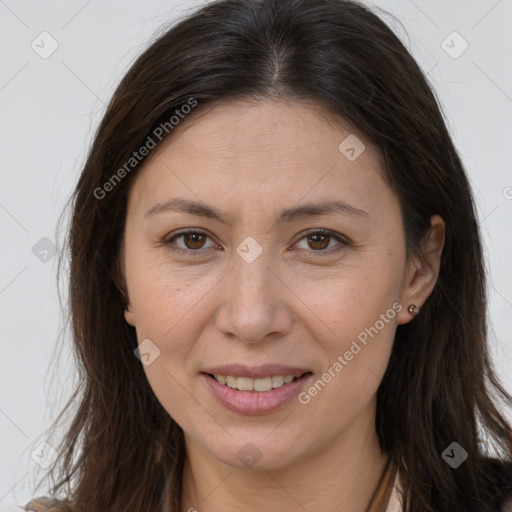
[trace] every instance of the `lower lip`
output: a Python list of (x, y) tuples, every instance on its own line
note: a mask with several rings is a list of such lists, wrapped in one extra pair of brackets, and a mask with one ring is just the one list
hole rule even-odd
[(250, 415), (258, 415), (270, 413), (282, 407), (300, 393), (301, 390), (309, 380), (313, 377), (313, 373), (308, 373), (293, 381), (278, 388), (275, 388), (266, 392), (248, 391), (240, 391), (221, 384), (208, 374), (202, 373), (202, 376), (210, 388), (221, 404), (231, 411), (241, 414)]

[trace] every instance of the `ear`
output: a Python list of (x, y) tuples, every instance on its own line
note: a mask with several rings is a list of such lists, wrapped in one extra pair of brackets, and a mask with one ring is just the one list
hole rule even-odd
[(439, 275), (441, 256), (444, 247), (445, 239), (445, 224), (442, 218), (438, 215), (433, 215), (430, 220), (431, 225), (420, 245), (421, 254), (412, 256), (402, 287), (400, 302), (404, 308), (399, 312), (397, 323), (402, 324), (408, 323), (413, 318), (410, 314), (407, 309), (410, 304), (414, 304), (420, 309), (433, 291)]
[(132, 311), (131, 310), (131, 305), (129, 304), (128, 303), (124, 311), (124, 313), (125, 321), (130, 325), (134, 327), (135, 327), (135, 317)]
[(125, 305), (124, 313), (125, 321), (131, 326), (135, 327), (135, 317), (132, 311), (127, 289), (124, 268), (123, 261), (124, 263), (124, 237), (123, 239), (118, 256), (115, 262), (113, 271), (114, 277), (114, 281), (123, 298)]

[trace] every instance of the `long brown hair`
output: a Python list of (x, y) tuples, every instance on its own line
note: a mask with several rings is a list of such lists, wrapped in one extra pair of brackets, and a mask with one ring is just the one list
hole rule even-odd
[[(400, 472), (406, 512), (446, 511), (493, 512), (512, 490), (512, 430), (499, 409), (501, 400), (509, 406), (512, 400), (495, 375), (488, 352), (485, 277), (481, 241), (472, 195), (463, 166), (445, 125), (440, 106), (424, 74), (399, 39), (379, 17), (358, 2), (338, 0), (224, 0), (209, 4), (171, 27), (138, 58), (118, 86), (99, 127), (73, 196), (73, 213), (70, 234), (70, 309), (74, 344), (81, 384), (67, 407), (76, 404), (75, 416), (60, 449), (60, 457), (51, 469), (55, 478), (51, 496), (68, 497), (52, 503), (60, 510), (114, 512), (179, 511), (185, 447), (182, 430), (158, 402), (133, 351), (137, 346), (135, 330), (126, 324), (123, 313), (124, 291), (118, 269), (130, 183), (145, 160), (126, 168), (132, 156), (175, 112), (194, 99), (198, 112), (207, 105), (237, 97), (268, 98), (315, 102), (353, 124), (382, 150), (389, 186), (397, 193), (401, 202), (408, 254), (418, 253), (432, 215), (439, 214), (446, 222), (446, 238), (437, 285), (414, 322), (398, 326), (391, 358), (378, 392), (376, 429), (382, 451), (389, 453)], [(441, 454), (455, 440), (468, 454), (467, 460), (455, 470), (442, 459)], [(50, 505), (37, 500), (28, 506), (47, 511)], [(174, 133), (169, 126), (161, 140)], [(182, 123), (195, 116), (193, 111)]]

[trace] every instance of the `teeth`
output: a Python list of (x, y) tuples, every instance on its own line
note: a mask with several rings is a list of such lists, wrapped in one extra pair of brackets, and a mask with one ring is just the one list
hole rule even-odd
[(273, 376), (272, 379), (272, 387), (274, 388), (281, 387), (284, 383), (284, 377), (282, 376)]
[(273, 388), (272, 383), (272, 378), (270, 377), (265, 377), (267, 378), (251, 379), (246, 379), (248, 380), (252, 380), (252, 388), (254, 391), (263, 392), (271, 390)]
[(253, 390), (253, 386), (254, 380), (251, 378), (246, 378), (238, 377), (237, 380), (237, 386), (236, 386), (239, 390), (248, 391)]
[(236, 388), (237, 386), (237, 377), (230, 376), (226, 376), (226, 385), (232, 388)]
[(218, 375), (214, 375), (215, 379), (221, 384), (228, 386), (228, 387), (242, 391), (249, 391), (266, 392), (271, 390), (274, 388), (278, 388), (295, 380), (296, 377), (292, 375), (267, 377), (254, 379), (252, 378)]

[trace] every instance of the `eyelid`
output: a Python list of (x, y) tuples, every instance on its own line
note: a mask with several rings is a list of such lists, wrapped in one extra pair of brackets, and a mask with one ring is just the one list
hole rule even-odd
[[(293, 245), (295, 245), (303, 239), (313, 234), (318, 234), (327, 235), (336, 240), (338, 243), (335, 247), (325, 250), (318, 250), (318, 251), (303, 249), (298, 249), (314, 254), (318, 254), (319, 256), (333, 253), (345, 246), (349, 245), (351, 243), (349, 239), (343, 235), (333, 231), (323, 228), (311, 228), (299, 234)], [(164, 237), (162, 241), (163, 245), (170, 245), (173, 241), (181, 236), (188, 234), (199, 234), (204, 235), (214, 241), (212, 237), (204, 230), (200, 228), (184, 228), (172, 233), (168, 236)], [(183, 254), (190, 255), (201, 255), (205, 250), (204, 248), (196, 249), (171, 248), (172, 251)], [(211, 248), (206, 248), (206, 250), (211, 249)]]
[(320, 250), (316, 251), (312, 250), (306, 250), (307, 252), (320, 255), (325, 254), (331, 254), (335, 252), (342, 247), (350, 244), (349, 239), (343, 235), (333, 231), (323, 228), (311, 228), (299, 234), (297, 239), (293, 245), (297, 244), (299, 242), (303, 239), (309, 236), (314, 234), (318, 234), (327, 235), (336, 240), (338, 243), (336, 246), (326, 250)]
[[(200, 228), (184, 228), (175, 232), (174, 232), (167, 236), (162, 239), (162, 244), (166, 246), (170, 246), (173, 242), (173, 241), (181, 236), (188, 234), (199, 234), (204, 235), (209, 238), (213, 241), (213, 239), (207, 232)], [(204, 252), (204, 248), (194, 250), (190, 249), (175, 248), (171, 247), (171, 250), (178, 253), (183, 254), (196, 256)]]

